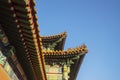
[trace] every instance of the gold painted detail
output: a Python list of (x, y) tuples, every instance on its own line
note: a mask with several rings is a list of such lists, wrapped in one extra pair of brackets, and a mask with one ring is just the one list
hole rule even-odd
[(60, 51), (54, 50), (56, 51), (52, 50), (43, 50), (43, 54), (46, 55), (72, 55), (81, 54), (82, 55), (87, 53), (88, 51), (87, 46), (85, 45), (83, 45), (77, 48), (72, 48), (65, 51), (59, 50)]

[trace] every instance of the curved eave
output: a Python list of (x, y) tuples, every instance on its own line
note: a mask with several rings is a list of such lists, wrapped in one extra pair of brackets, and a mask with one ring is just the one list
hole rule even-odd
[(50, 44), (51, 44), (57, 41), (61, 38), (62, 38), (62, 40), (56, 44), (58, 45), (55, 46), (55, 50), (63, 50), (64, 48), (65, 41), (67, 36), (67, 32), (63, 32), (63, 33), (55, 35), (49, 36), (40, 36), (42, 39), (43, 46)]
[(71, 65), (70, 70), (71, 68), (71, 71), (69, 75), (70, 75), (70, 79), (68, 80), (76, 80), (78, 73), (80, 70), (80, 68), (84, 59), (85, 55), (86, 54), (82, 55), (81, 55), (79, 59), (74, 60), (74, 63), (75, 64)]
[(86, 54), (87, 52), (88, 54), (88, 49), (86, 45), (83, 45), (77, 48), (72, 48), (65, 51), (60, 51), (62, 50), (56, 51), (51, 51), (53, 50), (45, 51), (47, 50), (43, 51), (46, 61), (47, 62), (49, 63), (50, 59), (51, 60), (58, 62), (64, 60), (62, 61), (69, 59), (71, 59), (72, 60), (74, 64), (71, 64), (70, 69), (71, 70), (69, 74), (70, 78), (67, 80), (76, 80), (76, 78), (78, 74), (80, 67), (83, 61), (84, 57)]
[(43, 50), (43, 55), (44, 53), (45, 57), (50, 58), (72, 58), (79, 55), (80, 56), (85, 54), (89, 51), (88, 50), (86, 45), (83, 45), (77, 48), (75, 48), (69, 49), (65, 51), (59, 50), (60, 51), (47, 50)]
[(62, 37), (65, 36), (66, 37), (67, 36), (67, 32), (62, 32), (64, 33), (54, 35), (48, 36), (42, 36), (40, 37), (44, 40), (48, 40), (52, 41), (53, 39), (57, 39)]
[[(34, 8), (35, 4), (34, 0), (0, 0), (0, 25), (1, 23), (5, 32), (8, 37), (8, 38), (12, 45), (14, 45), (16, 48), (17, 54), (16, 54), (18, 58), (21, 63), (24, 70), (28, 78), (28, 79), (33, 80), (37, 79), (38, 80), (47, 80), (46, 75), (45, 69), (44, 56), (42, 54), (41, 49), (41, 40), (39, 38), (39, 30), (37, 26), (38, 26), (37, 17), (35, 14), (36, 14), (36, 9)], [(37, 77), (34, 79), (33, 73)]]

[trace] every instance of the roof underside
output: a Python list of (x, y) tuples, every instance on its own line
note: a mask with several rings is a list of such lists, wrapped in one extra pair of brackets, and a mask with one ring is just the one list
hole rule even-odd
[(3, 27), (3, 28), (6, 33), (11, 44), (15, 46), (16, 50), (16, 54), (28, 78), (28, 80), (46, 80), (46, 76), (44, 64), (44, 58), (41, 53), (41, 42), (39, 38), (39, 30), (37, 26), (38, 26), (36, 13), (36, 9), (34, 8), (35, 4), (34, 0), (0, 0), (0, 23)]
[(56, 51), (50, 50), (43, 50), (43, 54), (45, 55), (45, 59), (46, 63), (50, 63), (51, 61), (56, 62), (63, 62), (68, 60), (72, 60), (74, 64), (71, 64), (70, 70), (71, 68), (70, 75), (69, 73), (70, 79), (68, 80), (76, 80), (77, 75), (81, 65), (84, 58), (84, 57), (88, 51), (87, 46), (86, 45), (82, 45), (82, 46), (76, 48), (72, 48), (65, 51), (57, 50)]

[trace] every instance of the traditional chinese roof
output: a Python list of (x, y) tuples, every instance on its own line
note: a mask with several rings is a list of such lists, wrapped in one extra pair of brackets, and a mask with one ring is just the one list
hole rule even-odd
[(74, 63), (71, 66), (70, 80), (75, 80), (77, 74), (79, 70), (79, 68), (85, 55), (88, 51), (86, 46), (84, 45), (77, 48), (74, 48), (63, 51), (65, 41), (67, 36), (66, 32), (57, 35), (49, 36), (42, 36), (38, 33), (40, 32), (39, 30), (36, 13), (35, 4), (34, 0), (0, 0), (0, 23), (2, 26), (10, 42), (16, 49), (16, 54), (20, 63), (22, 64), (22, 67), (25, 72), (27, 76), (28, 80), (47, 80), (45, 68), (45, 61), (51, 59), (59, 59), (63, 60), (72, 59)]
[(47, 49), (48, 45), (49, 45), (53, 46), (55, 50), (63, 50), (64, 49), (64, 45), (67, 35), (67, 33), (65, 32), (62, 33), (57, 35), (47, 36), (41, 36), (42, 40), (43, 47), (46, 47)]
[(70, 58), (74, 58), (76, 56), (80, 56), (86, 54), (88, 51), (87, 47), (85, 46), (87, 45), (83, 45), (81, 46), (76, 48), (72, 48), (64, 51), (65, 50), (54, 50), (56, 51), (52, 50), (44, 50), (41, 52), (45, 55), (46, 59), (51, 59), (49, 58), (54, 59), (60, 59), (58, 58), (63, 59), (61, 58), (65, 59)]
[(68, 60), (72, 60), (71, 66), (70, 67), (70, 71), (71, 69), (69, 76), (70, 74), (70, 79), (68, 80), (76, 80), (77, 75), (81, 65), (84, 58), (84, 57), (88, 51), (87, 46), (86, 45), (82, 45), (82, 46), (75, 48), (71, 48), (67, 50), (63, 51), (65, 50), (58, 50), (60, 51), (56, 50), (55, 51), (53, 50), (43, 50), (43, 54), (45, 55), (45, 59), (47, 63), (52, 62), (50, 61), (56, 62), (60, 62), (58, 63), (62, 62), (66, 62)]
[(41, 52), (41, 47), (42, 47), (41, 43), (41, 39), (39, 39), (39, 32), (37, 18), (36, 13), (36, 9), (34, 8), (35, 4), (34, 0), (0, 0), (0, 23), (2, 26), (7, 35), (9, 40), (11, 44), (15, 46), (16, 50), (16, 54), (28, 78), (28, 80), (46, 80), (46, 76), (44, 64), (44, 57)]

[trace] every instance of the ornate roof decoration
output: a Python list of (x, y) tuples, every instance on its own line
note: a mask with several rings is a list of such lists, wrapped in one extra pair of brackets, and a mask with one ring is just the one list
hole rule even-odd
[(22, 66), (28, 78), (28, 80), (46, 80), (45, 63), (43, 54), (41, 52), (42, 46), (42, 42), (40, 38), (39, 37), (39, 31), (37, 19), (36, 13), (35, 4), (34, 0), (0, 0), (0, 23), (2, 26), (7, 35), (9, 40), (11, 44), (15, 46), (16, 50), (17, 56), (21, 64), (23, 64)]
[[(35, 4), (34, 0), (0, 0), (0, 23), (2, 26), (5, 32), (8, 37), (10, 43), (14, 46), (15, 46), (18, 59), (22, 65), (22, 67), (25, 72), (27, 76), (28, 80), (47, 80), (47, 77), (45, 67), (45, 63), (48, 59), (49, 60), (48, 63), (53, 60), (53, 61), (64, 60), (66, 64), (70, 63), (71, 65), (72, 66), (66, 65), (69, 66), (71, 70), (70, 74), (70, 79), (68, 80), (75, 80), (81, 64), (83, 59), (85, 55), (88, 51), (87, 46), (85, 45), (80, 46), (80, 47), (68, 49), (69, 50), (63, 50), (64, 48), (64, 44), (66, 39), (67, 33), (65, 32), (57, 35), (49, 36), (42, 36), (38, 33), (40, 32), (38, 22), (38, 18), (36, 15), (37, 10), (35, 8)], [(73, 61), (74, 64), (72, 64)], [(72, 59), (72, 62), (71, 61)]]
[(64, 36), (65, 39), (67, 36), (67, 32), (62, 32), (64, 33), (54, 35), (48, 36), (39, 36), (44, 40), (48, 40), (48, 41), (53, 39), (60, 38)]
[[(65, 51), (61, 50), (54, 50), (56, 51), (52, 50), (43, 50), (42, 52), (45, 56), (51, 56), (51, 58), (71, 58), (76, 56), (79, 55), (79, 56), (82, 55), (86, 54), (88, 51), (87, 46), (85, 45), (83, 45), (77, 48), (72, 48)], [(49, 57), (47, 57), (47, 58), (48, 58)]]
[(53, 49), (58, 50), (63, 50), (64, 48), (64, 44), (67, 36), (67, 32), (63, 32), (63, 33), (57, 35), (47, 36), (41, 36), (42, 40), (43, 47), (48, 48), (52, 47), (51, 48)]
[(70, 67), (70, 71), (68, 75), (70, 76), (70, 79), (67, 80), (75, 80), (77, 76), (78, 72), (84, 58), (84, 57), (88, 51), (87, 47), (84, 43), (82, 46), (75, 48), (70, 48), (67, 50), (42, 50), (43, 55), (44, 53), (46, 64), (50, 64), (52, 66), (56, 64), (63, 66), (61, 65), (68, 65), (66, 66)]

